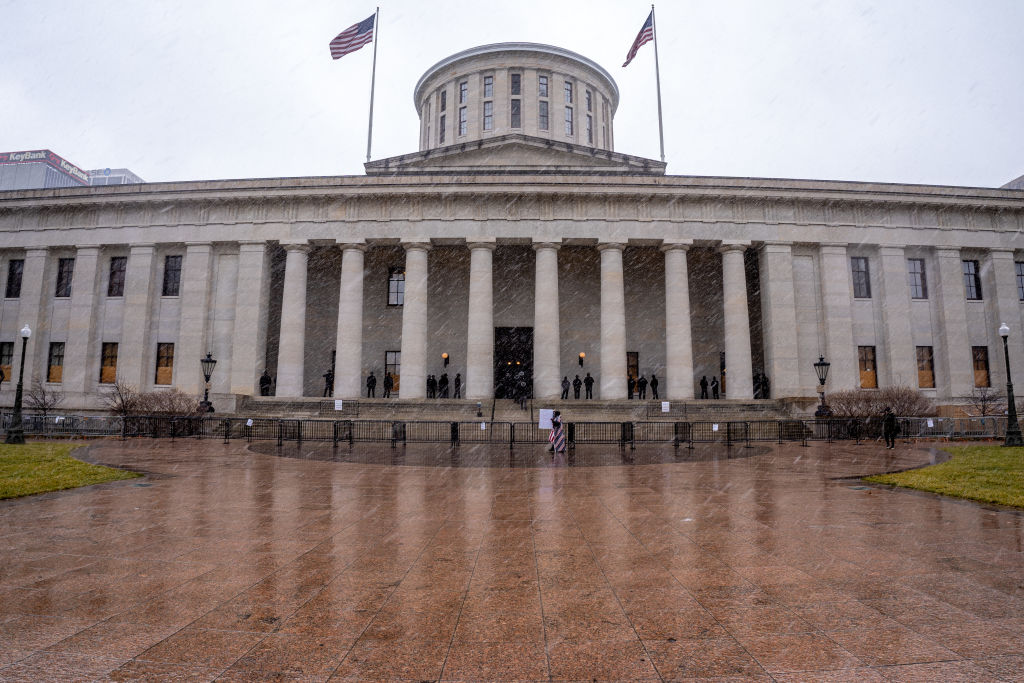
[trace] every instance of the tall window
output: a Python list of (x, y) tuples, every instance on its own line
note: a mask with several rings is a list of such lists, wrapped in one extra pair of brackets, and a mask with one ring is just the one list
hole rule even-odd
[(108, 281), (108, 289), (107, 293), (108, 297), (121, 297), (124, 293), (124, 287), (127, 257), (112, 257), (110, 260), (110, 265)]
[(439, 108), (441, 112), (446, 112), (446, 105), (447, 99), (445, 90), (440, 91), (440, 106)]
[(521, 95), (521, 74), (515, 73), (510, 74), (510, 94), (514, 96)]
[(924, 259), (919, 259), (913, 258), (908, 260), (908, 280), (912, 299), (928, 299), (926, 272)]
[(548, 130), (549, 126), (549, 118), (548, 101), (539, 101), (538, 126), (539, 130)]
[(172, 384), (174, 356), (174, 343), (158, 343), (157, 348), (156, 370), (154, 383), (158, 385), (168, 385)]
[(493, 76), (485, 76), (483, 80), (483, 95), (485, 98), (489, 98), (493, 97)]
[(182, 256), (178, 255), (169, 255), (165, 257), (165, 264), (162, 291), (162, 296), (179, 296), (180, 290), (180, 283), (182, 260)]
[(440, 112), (438, 129), (439, 139), (439, 144), (443, 144), (445, 142), (446, 134), (446, 114), (447, 94), (445, 90), (440, 91), (439, 112)]
[(464, 106), (459, 108), (458, 115), (458, 134), (462, 136), (466, 135), (467, 131), (467, 107)]
[(538, 93), (539, 97), (544, 98), (549, 97), (548, 90), (548, 77), (541, 74), (538, 78)]
[(982, 290), (980, 276), (978, 267), (979, 263), (977, 260), (963, 260), (962, 263), (964, 284), (966, 297), (969, 300), (982, 300)]
[(12, 381), (12, 377), (11, 373), (12, 369), (14, 348), (14, 342), (0, 342), (0, 369), (3, 373), (4, 381)]
[(1020, 301), (1024, 301), (1024, 262), (1015, 262), (1018, 296)]
[(64, 359), (65, 344), (62, 342), (51, 342), (49, 346), (47, 382), (54, 383), (61, 383)]
[(464, 81), (459, 84), (459, 105), (466, 104), (468, 100), (468, 82)]
[(389, 270), (388, 291), (388, 306), (400, 306), (404, 305), (405, 274), (403, 269), (393, 268)]
[(61, 258), (58, 262), (58, 269), (55, 293), (55, 297), (70, 297), (75, 259), (73, 258)]
[(443, 113), (439, 119), (439, 125), (438, 129), (439, 135), (439, 143), (441, 144), (445, 143), (446, 131), (446, 117)]
[(935, 384), (933, 354), (933, 347), (929, 346), (916, 346), (919, 388), (934, 388)]
[(585, 103), (587, 112), (593, 112), (592, 105), (592, 92), (589, 90), (585, 90)]
[(510, 103), (510, 128), (521, 128), (521, 99), (512, 99)]
[(385, 351), (385, 372), (391, 375), (394, 383), (393, 388), (393, 392), (399, 392), (399, 384), (401, 361), (401, 351)]
[(874, 346), (858, 346), (860, 378), (860, 388), (877, 388), (876, 350)]
[(853, 279), (853, 293), (855, 298), (871, 298), (870, 281), (868, 259), (865, 257), (851, 257), (851, 264)]
[(112, 384), (116, 382), (116, 374), (118, 350), (118, 343), (103, 342), (102, 346), (101, 363), (99, 382), (103, 384)]
[(493, 130), (493, 101), (485, 101), (483, 104), (483, 130), (488, 131)]
[(609, 133), (608, 122), (610, 118), (609, 111), (609, 107), (607, 101), (604, 101), (602, 109), (603, 113), (602, 118), (602, 132), (604, 144), (606, 147), (610, 147)]
[(589, 113), (586, 117), (586, 132), (587, 140), (589, 144), (593, 144), (593, 117)]
[(975, 387), (990, 387), (988, 351), (986, 346), (972, 346), (972, 353), (974, 373), (974, 383)]
[(565, 109), (565, 132), (567, 136), (573, 136), (573, 108), (566, 106)]
[(566, 104), (573, 104), (573, 87), (571, 81), (564, 81), (564, 95)]
[(24, 260), (20, 259), (13, 259), (8, 262), (8, 268), (5, 297), (8, 298), (20, 298), (22, 280), (24, 265)]

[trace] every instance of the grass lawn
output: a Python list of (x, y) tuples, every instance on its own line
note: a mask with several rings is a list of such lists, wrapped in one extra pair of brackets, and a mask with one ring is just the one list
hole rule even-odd
[(866, 481), (916, 489), (984, 502), (1024, 508), (1024, 448), (1006, 448), (995, 445), (973, 445), (947, 448), (953, 457), (949, 462), (900, 473), (865, 477)]
[(138, 473), (85, 463), (67, 455), (80, 445), (48, 443), (31, 443), (23, 445), (0, 444), (0, 499), (10, 498), (138, 477)]

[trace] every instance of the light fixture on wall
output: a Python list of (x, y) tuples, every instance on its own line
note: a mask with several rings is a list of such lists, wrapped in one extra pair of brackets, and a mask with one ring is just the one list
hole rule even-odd
[(445, 352), (441, 354), (441, 355), (443, 362), (444, 367), (448, 367), (450, 359), (448, 354), (449, 353)]
[(584, 363), (584, 360), (586, 356), (585, 352), (580, 352), (578, 355), (578, 362), (580, 367), (583, 367)]

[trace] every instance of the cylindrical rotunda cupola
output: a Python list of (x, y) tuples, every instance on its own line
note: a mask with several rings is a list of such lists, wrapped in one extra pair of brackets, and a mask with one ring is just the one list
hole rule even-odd
[(614, 147), (613, 119), (619, 96), (617, 85), (609, 73), (596, 63), (574, 52), (553, 46), (529, 43), (499, 43), (472, 48), (443, 59), (426, 71), (417, 84), (414, 97), (420, 120), (420, 151), (512, 134), (521, 134), (611, 151)]

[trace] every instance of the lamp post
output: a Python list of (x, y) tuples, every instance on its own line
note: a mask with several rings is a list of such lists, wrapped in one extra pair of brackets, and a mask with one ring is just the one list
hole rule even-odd
[(31, 330), (27, 324), (20, 330), (23, 343), (19, 371), (12, 417), (6, 433), (5, 444), (25, 444), (23, 428), (22, 410), (23, 392), (23, 379), (27, 342), (31, 335)]
[(1004, 321), (999, 328), (999, 333), (1002, 339), (1004, 351), (1005, 366), (1007, 378), (1007, 388), (1008, 420), (1004, 443), (1003, 445), (1009, 447), (1024, 446), (1024, 442), (1018, 421), (1010, 371), (1007, 339), (1009, 332), (1009, 328)]
[(212, 373), (217, 362), (212, 356), (211, 352), (208, 352), (205, 358), (201, 359), (200, 362), (205, 381), (204, 398), (199, 407), (201, 412), (214, 412), (213, 406), (209, 401), (209, 384)]
[(815, 413), (815, 417), (830, 417), (831, 411), (825, 402), (825, 386), (830, 365), (831, 364), (822, 357), (824, 356), (819, 356), (819, 361), (813, 364), (819, 383), (818, 391), (820, 395), (820, 404)]

